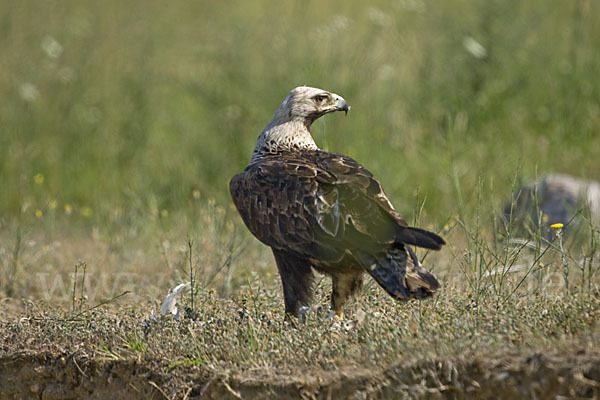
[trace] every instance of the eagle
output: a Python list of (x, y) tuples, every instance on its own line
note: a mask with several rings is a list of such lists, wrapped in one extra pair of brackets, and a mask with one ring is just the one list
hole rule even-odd
[(365, 271), (388, 293), (396, 300), (421, 299), (432, 296), (440, 286), (436, 278), (424, 268), (410, 246), (439, 250), (446, 242), (436, 233), (410, 226), (395, 210), (378, 180), (363, 166), (349, 156), (320, 150), (311, 136), (310, 129), (313, 122), (323, 115), (338, 111), (348, 112), (350, 108), (343, 97), (321, 89), (303, 86), (292, 89), (258, 137), (250, 162), (244, 171), (234, 176), (230, 182), (230, 192), (234, 203), (248, 229), (259, 241), (271, 247), (281, 279), (286, 313), (298, 317), (299, 310), (310, 302), (315, 270), (332, 277), (331, 308), (338, 320), (343, 318), (343, 308), (350, 297), (361, 290)]

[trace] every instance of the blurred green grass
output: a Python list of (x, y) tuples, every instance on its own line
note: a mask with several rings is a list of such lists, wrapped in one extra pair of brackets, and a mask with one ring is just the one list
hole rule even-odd
[(320, 87), (343, 95), (353, 108), (348, 117), (330, 116), (317, 122), (312, 131), (322, 148), (351, 155), (377, 175), (400, 211), (410, 215), (425, 198), (425, 220), (439, 226), (450, 216), (474, 208), (473, 190), (483, 179), (485, 192), (490, 189), (491, 209), (508, 197), (515, 174), (524, 181), (551, 170), (598, 180), (600, 165), (600, 52), (596, 51), (600, 38), (600, 6), (594, 1), (394, 1), (301, 2), (185, 1), (170, 5), (160, 1), (106, 2), (79, 1), (45, 2), (3, 0), (0, 25), (0, 215), (34, 217), (36, 211), (62, 219), (70, 208), (103, 228), (117, 217), (136, 225), (136, 216), (194, 211), (194, 197), (229, 204), (228, 180), (246, 165), (257, 136), (290, 89), (303, 84)]

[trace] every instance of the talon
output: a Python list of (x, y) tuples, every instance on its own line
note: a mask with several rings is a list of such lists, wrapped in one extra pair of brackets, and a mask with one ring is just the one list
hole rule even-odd
[(343, 319), (343, 312), (341, 311), (335, 311), (331, 310), (328, 317), (329, 321), (337, 322), (341, 322)]

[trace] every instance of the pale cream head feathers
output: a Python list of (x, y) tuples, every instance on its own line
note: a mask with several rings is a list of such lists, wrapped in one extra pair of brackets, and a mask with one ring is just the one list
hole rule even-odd
[(264, 129), (258, 139), (252, 157), (252, 162), (266, 154), (276, 153), (280, 151), (289, 151), (307, 149), (318, 149), (310, 133), (310, 126), (315, 120), (325, 114), (337, 111), (343, 111), (347, 114), (350, 108), (344, 98), (336, 94), (321, 89), (304, 86), (293, 88), (275, 112), (272, 120)]

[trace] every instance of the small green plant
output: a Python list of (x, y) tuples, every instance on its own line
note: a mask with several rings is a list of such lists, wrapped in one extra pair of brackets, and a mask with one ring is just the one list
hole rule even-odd
[(165, 372), (169, 373), (172, 369), (179, 367), (187, 368), (192, 367), (199, 367), (203, 365), (205, 361), (201, 358), (194, 358), (184, 357), (184, 358), (170, 362), (167, 366)]
[[(107, 299), (101, 301), (97, 304), (92, 306), (87, 306), (88, 297), (85, 293), (85, 285), (87, 273), (87, 262), (80, 260), (74, 265), (73, 280), (73, 284), (71, 292), (71, 315), (69, 319), (76, 320), (82, 318), (88, 318), (93, 310), (112, 303), (129, 293), (131, 291), (126, 291)], [(79, 274), (81, 274), (81, 281), (78, 286), (79, 278)], [(79, 296), (77, 299), (77, 291), (79, 285)]]
[(22, 250), (22, 230), (19, 224), (16, 229), (11, 257), (0, 257), (0, 263), (3, 267), (3, 279), (0, 280), (0, 285), (4, 290), (5, 295), (8, 297), (12, 297), (15, 291), (15, 286), (18, 281), (18, 276), (20, 268), (20, 257)]
[(196, 309), (195, 305), (196, 295), (199, 289), (198, 284), (197, 272), (195, 270), (196, 265), (193, 258), (193, 243), (192, 239), (188, 235), (187, 244), (187, 271), (183, 271), (188, 273), (187, 274), (190, 284), (190, 305), (191, 311), (194, 315), (196, 313)]
[(127, 346), (130, 350), (135, 352), (146, 353), (147, 349), (143, 337), (139, 336), (135, 330), (132, 334), (126, 336), (125, 342)]
[[(84, 293), (85, 287), (85, 281), (87, 269), (87, 263), (80, 260), (74, 266), (73, 281), (73, 285), (71, 295), (72, 301), (72, 305), (71, 312), (73, 316), (76, 313), (81, 314), (83, 306), (86, 301), (86, 297)], [(82, 270), (81, 275), (82, 273), (80, 288), (80, 294), (79, 299), (76, 300), (77, 290), (78, 275), (80, 269)]]

